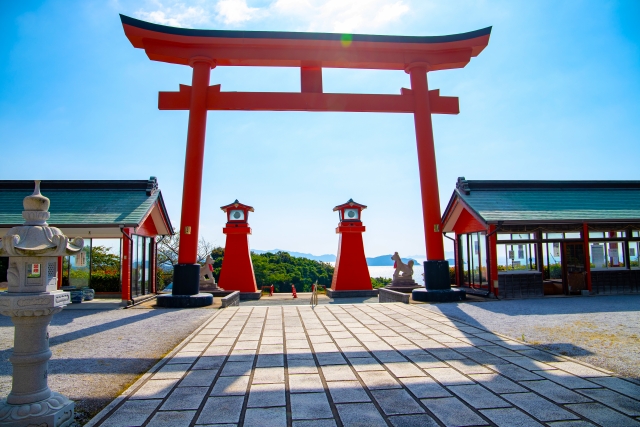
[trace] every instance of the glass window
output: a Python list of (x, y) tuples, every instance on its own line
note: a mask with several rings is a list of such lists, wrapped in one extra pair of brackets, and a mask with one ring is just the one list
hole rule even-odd
[(145, 264), (144, 254), (145, 238), (141, 236), (138, 236), (137, 243), (137, 253), (138, 257), (137, 270), (137, 287), (139, 294), (144, 294), (144, 262)]
[(484, 233), (471, 233), (458, 236), (463, 270), (462, 277), (465, 285), (475, 287), (484, 287), (488, 286), (487, 273), (488, 275), (487, 262), (486, 237)]
[(525, 243), (521, 244), (497, 244), (498, 260), (498, 271), (521, 270), (536, 270), (537, 268), (536, 256), (537, 252), (537, 244), (533, 243)]
[(624, 246), (624, 242), (596, 242), (590, 244), (590, 260), (592, 268), (598, 269), (603, 268), (624, 268), (626, 265), (626, 259)]
[(461, 258), (461, 266), (463, 273), (463, 283), (470, 283), (469, 272), (469, 263), (468, 240), (468, 234), (463, 234), (459, 236), (459, 241)]
[(564, 238), (563, 233), (544, 233), (543, 238), (546, 239), (562, 239)]
[(633, 231), (632, 232), (632, 237), (636, 237), (634, 238), (640, 237), (640, 231), (635, 230)]
[(506, 241), (515, 240), (532, 240), (536, 239), (534, 233), (512, 233), (508, 234), (500, 233), (496, 236), (498, 241), (508, 240)]
[(564, 233), (564, 238), (567, 239), (580, 239), (581, 237), (581, 233), (579, 232), (567, 232), (569, 233)]
[(84, 239), (85, 244), (82, 251), (77, 254), (77, 255), (69, 257), (69, 267), (68, 271), (69, 281), (69, 285), (77, 288), (88, 287), (90, 282), (90, 273), (91, 255), (92, 239)]
[(631, 241), (633, 242), (629, 242), (629, 263), (631, 268), (640, 268), (639, 261), (640, 242), (635, 242)]
[(602, 232), (589, 232), (589, 238), (604, 238), (604, 233)]
[(535, 238), (529, 233), (521, 233), (517, 234), (512, 234), (512, 240), (529, 240)]
[(544, 242), (543, 247), (544, 276), (545, 280), (562, 280), (562, 259), (561, 246), (560, 242)]
[(145, 252), (144, 257), (145, 261), (144, 264), (144, 270), (145, 270), (144, 274), (145, 294), (149, 294), (152, 292), (151, 285), (150, 274), (151, 276), (151, 259), (152, 249), (151, 245), (152, 245), (153, 238), (145, 238), (145, 243), (144, 248)]
[(134, 297), (141, 295), (140, 282), (140, 265), (142, 262), (138, 249), (140, 237), (136, 235), (132, 235), (131, 250), (131, 296)]

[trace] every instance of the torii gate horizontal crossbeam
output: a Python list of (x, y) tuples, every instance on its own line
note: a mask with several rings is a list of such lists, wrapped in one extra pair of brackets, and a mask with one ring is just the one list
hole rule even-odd
[[(401, 95), (376, 94), (309, 93), (243, 92), (220, 92), (220, 85), (209, 86), (207, 93), (207, 110), (280, 111), (342, 112), (413, 113), (415, 108), (414, 96), (411, 90), (403, 88)], [(180, 85), (180, 92), (159, 92), (159, 110), (189, 110), (191, 97), (191, 86), (185, 85)], [(431, 90), (428, 95), (432, 113), (441, 114), (459, 114), (459, 103), (457, 97), (443, 97), (439, 95), (439, 90)]]

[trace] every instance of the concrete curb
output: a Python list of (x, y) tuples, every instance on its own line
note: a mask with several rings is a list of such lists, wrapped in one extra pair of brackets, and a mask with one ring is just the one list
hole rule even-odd
[(379, 299), (378, 300), (379, 303), (392, 303), (397, 302), (407, 304), (409, 304), (410, 294), (407, 294), (389, 289), (381, 288), (378, 295)]

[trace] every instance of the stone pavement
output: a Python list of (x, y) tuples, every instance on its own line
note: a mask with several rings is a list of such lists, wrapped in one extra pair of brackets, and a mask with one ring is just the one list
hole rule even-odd
[(235, 307), (221, 310), (87, 425), (104, 427), (141, 426), (257, 426), (327, 427), (332, 426), (541, 426), (640, 426), (640, 385), (618, 378), (607, 372), (557, 355), (534, 349), (524, 344), (448, 318), (418, 306), (397, 304), (341, 305), (262, 307)]

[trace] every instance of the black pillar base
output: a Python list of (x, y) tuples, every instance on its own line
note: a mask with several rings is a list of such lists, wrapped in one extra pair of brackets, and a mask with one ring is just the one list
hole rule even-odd
[(186, 296), (199, 294), (200, 274), (200, 269), (202, 267), (198, 264), (178, 264), (174, 266), (174, 274), (172, 295), (184, 295)]
[(424, 274), (425, 286), (427, 290), (447, 290), (451, 289), (449, 267), (448, 261), (444, 260), (433, 260), (423, 262), (424, 268)]
[(450, 302), (461, 301), (466, 299), (466, 291), (458, 289), (436, 290), (420, 289), (416, 289), (412, 291), (412, 298), (414, 301), (429, 302)]
[(160, 295), (156, 297), (158, 307), (173, 308), (191, 308), (208, 306), (213, 304), (213, 296), (210, 294), (206, 294), (189, 295)]

